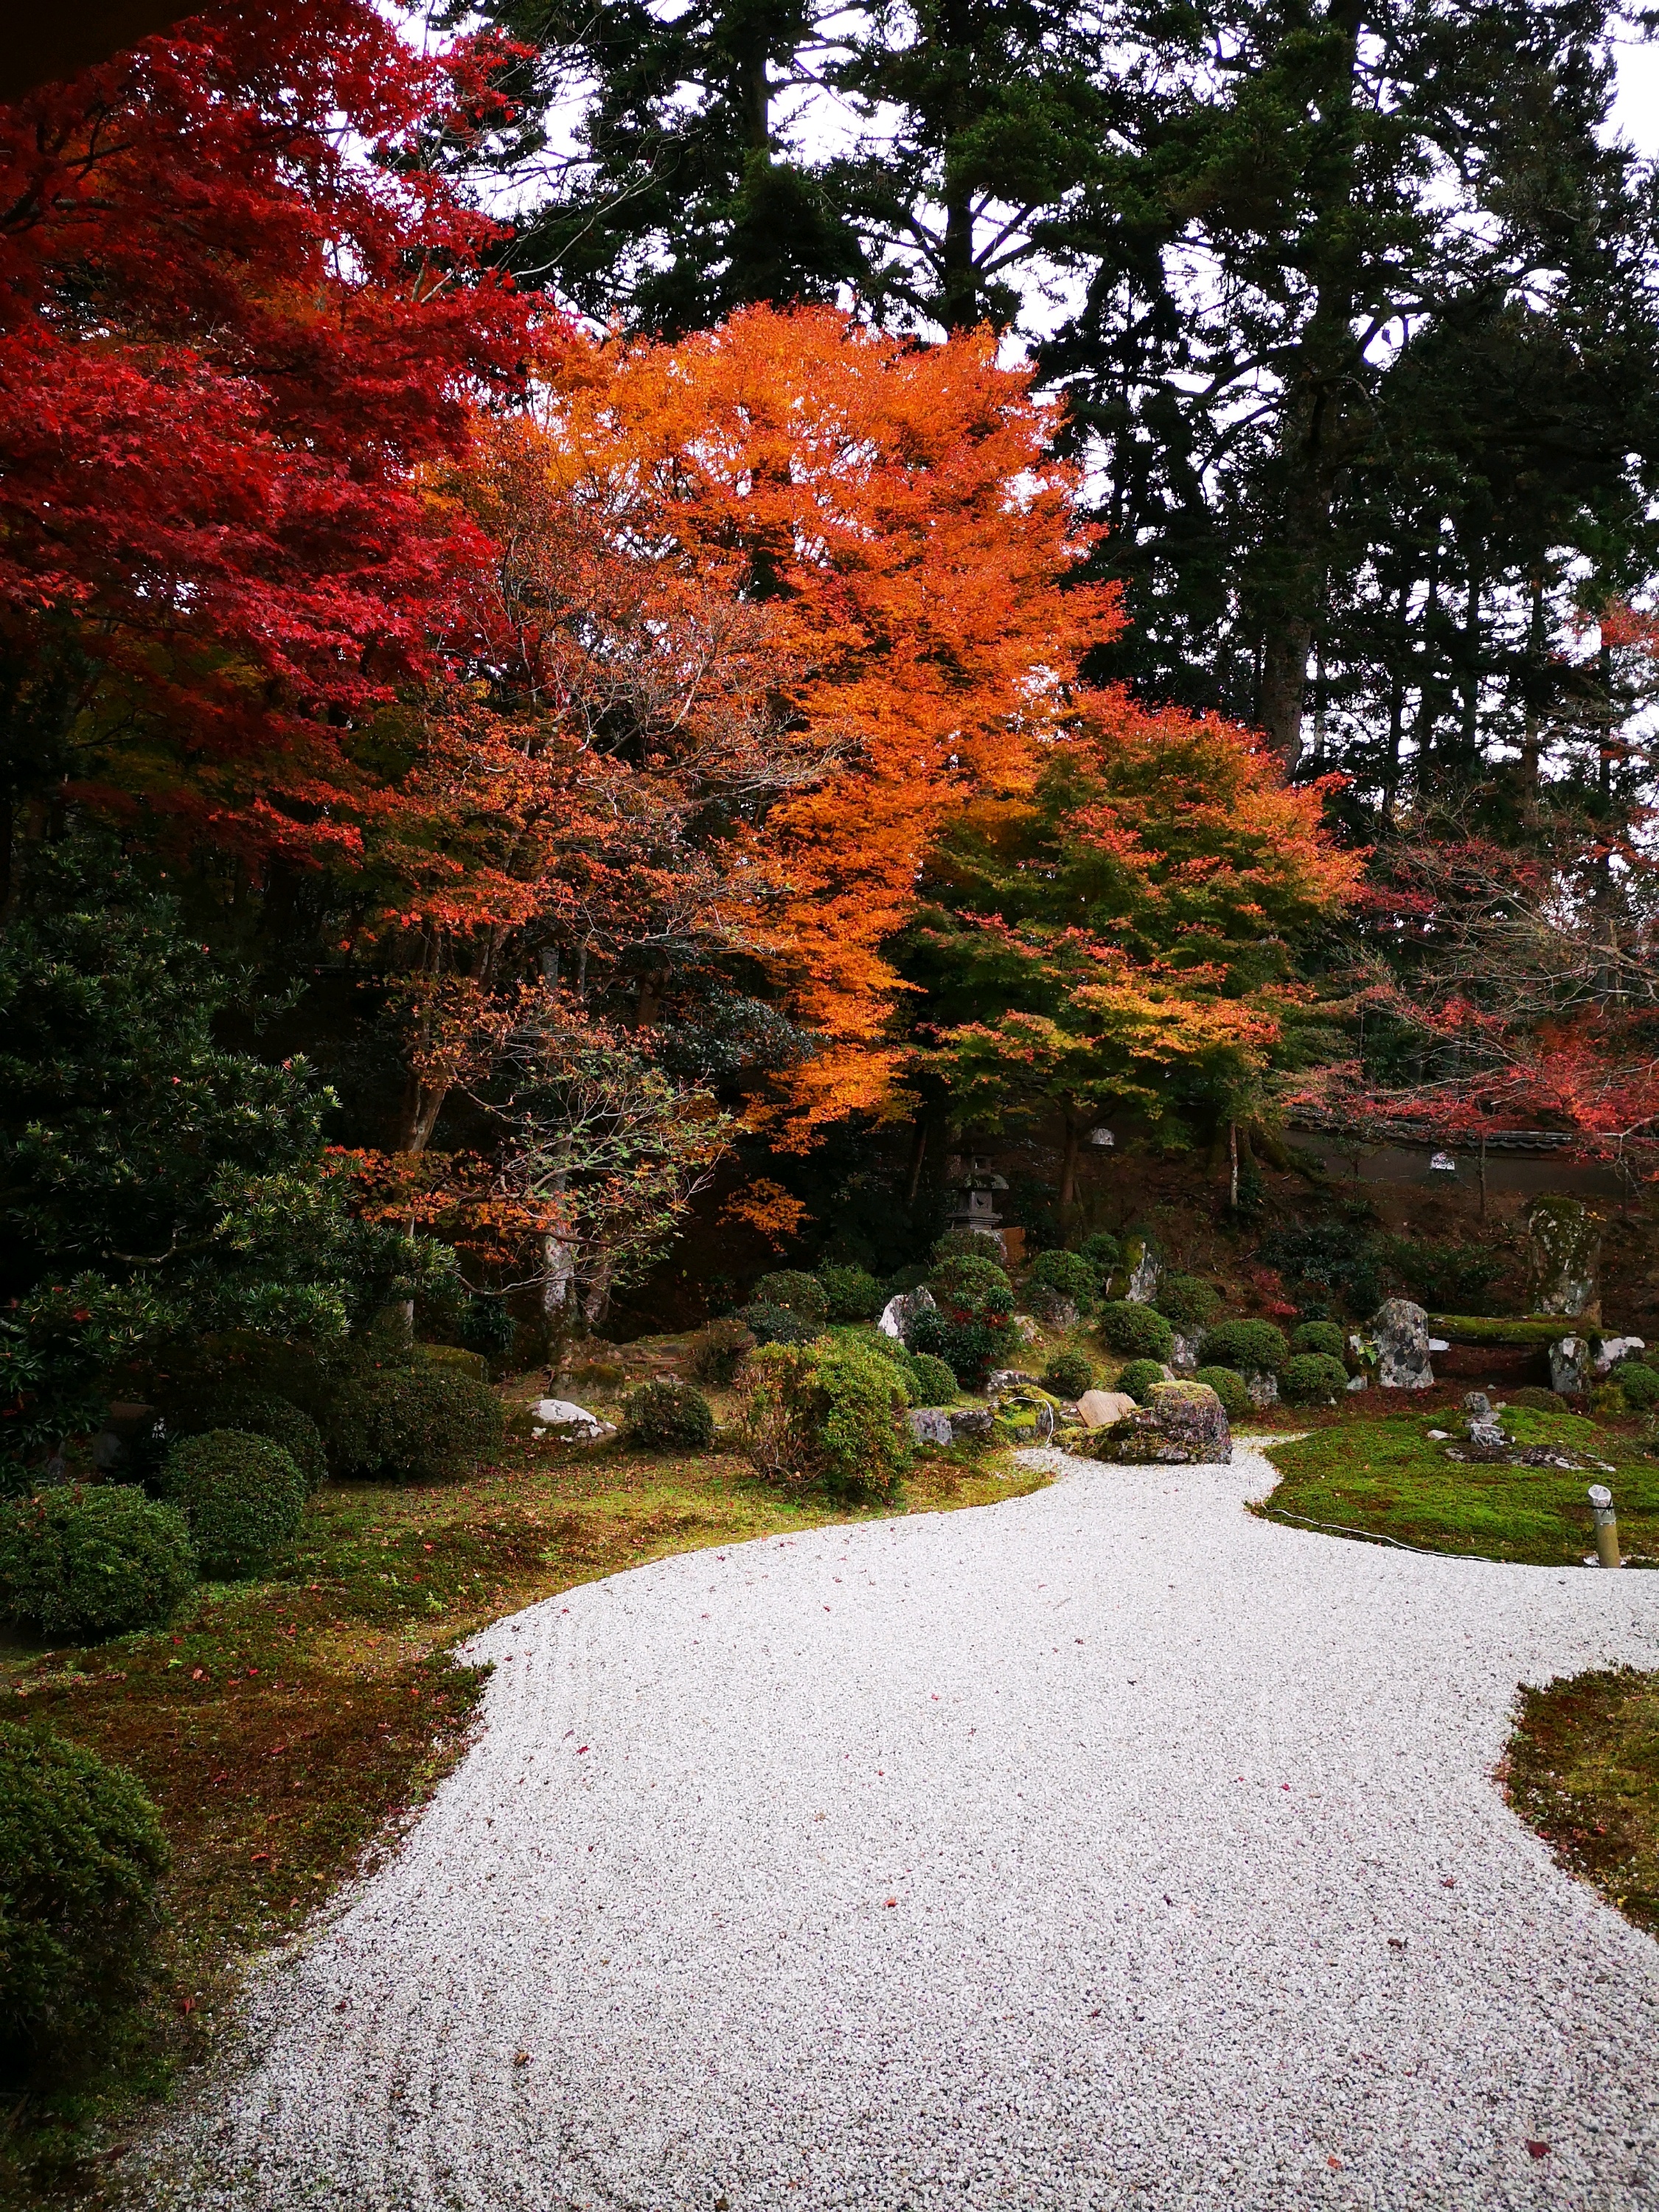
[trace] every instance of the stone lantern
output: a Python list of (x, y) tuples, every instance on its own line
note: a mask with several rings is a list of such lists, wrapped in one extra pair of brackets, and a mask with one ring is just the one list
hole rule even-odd
[(1001, 1217), (996, 1207), (996, 1194), (1008, 1188), (1006, 1179), (994, 1173), (983, 1160), (970, 1158), (965, 1172), (955, 1183), (951, 1209), (946, 1221), (949, 1229), (977, 1231), (995, 1237), (999, 1243), (1003, 1242), (1000, 1232)]

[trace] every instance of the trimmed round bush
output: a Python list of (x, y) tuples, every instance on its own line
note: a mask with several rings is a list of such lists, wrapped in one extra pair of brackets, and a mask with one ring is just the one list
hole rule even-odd
[(811, 1322), (821, 1324), (830, 1319), (830, 1303), (824, 1285), (811, 1274), (793, 1270), (780, 1270), (762, 1276), (754, 1285), (752, 1303), (781, 1307)]
[(908, 1342), (913, 1353), (928, 1353), (942, 1359), (961, 1382), (978, 1382), (990, 1367), (1007, 1362), (1021, 1349), (1023, 1340), (1012, 1322), (1014, 1303), (1013, 1288), (1004, 1269), (987, 1257), (969, 1254), (947, 1259), (936, 1268), (928, 1284), (937, 1308), (917, 1314), (908, 1325)]
[(982, 1259), (1001, 1270), (1006, 1270), (1006, 1254), (1003, 1243), (994, 1231), (971, 1228), (949, 1230), (934, 1243), (930, 1254), (930, 1264), (936, 1268), (952, 1259), (967, 1257)]
[(1089, 1312), (1098, 1297), (1099, 1285), (1095, 1271), (1079, 1253), (1052, 1249), (1039, 1254), (1030, 1267), (1027, 1279), (1028, 1291), (1042, 1291), (1073, 1304), (1080, 1315)]
[(1291, 1353), (1299, 1355), (1321, 1354), (1346, 1364), (1346, 1334), (1340, 1324), (1329, 1321), (1316, 1320), (1304, 1322), (1292, 1332), (1290, 1341)]
[(758, 1339), (741, 1317), (732, 1315), (712, 1319), (693, 1340), (690, 1355), (693, 1371), (701, 1381), (720, 1388), (730, 1385), (739, 1359), (754, 1347)]
[(205, 1573), (232, 1579), (254, 1574), (297, 1532), (303, 1512), (307, 1488), (297, 1464), (282, 1447), (249, 1431), (224, 1429), (184, 1439), (171, 1449), (161, 1471), (159, 1484), (164, 1498), (183, 1510)]
[(629, 1437), (637, 1443), (653, 1448), (671, 1447), (696, 1450), (704, 1449), (714, 1441), (714, 1420), (708, 1401), (693, 1385), (682, 1381), (660, 1378), (646, 1382), (628, 1394), (623, 1404), (623, 1420)]
[(1206, 1365), (1199, 1368), (1192, 1379), (1210, 1388), (1221, 1401), (1230, 1419), (1240, 1419), (1253, 1409), (1244, 1376), (1235, 1370), (1218, 1365)]
[(1152, 1389), (1169, 1379), (1163, 1363), (1151, 1358), (1130, 1360), (1121, 1371), (1116, 1380), (1115, 1389), (1132, 1395), (1139, 1403), (1146, 1403)]
[(487, 1386), (467, 1376), (428, 1368), (386, 1368), (359, 1377), (341, 1392), (334, 1407), (333, 1443), (337, 1471), (357, 1478), (423, 1482), (461, 1473), (499, 1447), (505, 1425), (501, 1403)]
[(0, 1506), (0, 1613), (49, 1637), (93, 1641), (164, 1622), (197, 1577), (197, 1555), (185, 1518), (177, 1507), (152, 1499), (137, 1485), (64, 1487)]
[(1052, 1354), (1047, 1362), (1043, 1380), (1045, 1388), (1056, 1397), (1076, 1401), (1094, 1385), (1094, 1370), (1092, 1364), (1085, 1355), (1075, 1351), (1061, 1350)]
[(1133, 1358), (1167, 1361), (1173, 1348), (1174, 1331), (1166, 1317), (1149, 1305), (1127, 1300), (1109, 1302), (1101, 1310), (1098, 1330), (1103, 1341), (1112, 1350)]
[(111, 1992), (131, 1983), (142, 1966), (155, 1921), (153, 1893), (169, 1858), (157, 1810), (134, 1777), (72, 1742), (38, 1727), (0, 1722), (0, 2072), (13, 2075), (106, 2004)]
[(1527, 1409), (1558, 1413), (1566, 1410), (1566, 1399), (1551, 1389), (1538, 1385), (1525, 1385), (1506, 1395), (1508, 1404)]
[(878, 1317), (887, 1301), (879, 1281), (866, 1269), (854, 1266), (823, 1265), (817, 1274), (825, 1297), (830, 1319), (848, 1322), (872, 1321)]
[(960, 1395), (959, 1385), (953, 1371), (945, 1361), (933, 1354), (920, 1352), (912, 1355), (910, 1364), (917, 1395), (916, 1402), (927, 1405), (941, 1405), (953, 1403)]
[(1633, 1361), (1623, 1364), (1614, 1370), (1613, 1379), (1619, 1385), (1626, 1404), (1632, 1410), (1640, 1412), (1659, 1402), (1659, 1371), (1640, 1362)]
[(739, 1430), (740, 1447), (763, 1475), (793, 1487), (820, 1487), (840, 1494), (889, 1496), (914, 1457), (904, 1378), (896, 1364), (866, 1345), (823, 1337), (808, 1346), (766, 1346), (751, 1356), (744, 1373), (744, 1407)]
[(810, 1341), (821, 1332), (822, 1325), (782, 1305), (757, 1301), (742, 1309), (738, 1316), (758, 1345), (773, 1343), (798, 1344)]
[(1290, 1403), (1309, 1404), (1328, 1401), (1345, 1395), (1349, 1376), (1344, 1361), (1320, 1352), (1297, 1353), (1286, 1360), (1279, 1374), (1280, 1394)]
[(1284, 1333), (1269, 1321), (1243, 1319), (1225, 1322), (1205, 1333), (1201, 1348), (1203, 1360), (1207, 1364), (1231, 1368), (1243, 1375), (1279, 1372), (1289, 1354)]
[(1152, 1303), (1177, 1329), (1185, 1333), (1202, 1328), (1218, 1310), (1222, 1303), (1220, 1295), (1211, 1284), (1196, 1276), (1176, 1273), (1162, 1279)]
[(322, 1434), (314, 1420), (297, 1407), (277, 1395), (252, 1392), (228, 1394), (214, 1406), (213, 1428), (234, 1429), (268, 1438), (287, 1452), (299, 1470), (307, 1494), (316, 1492), (327, 1476), (327, 1458)]
[(1078, 1249), (1079, 1255), (1093, 1271), (1098, 1291), (1103, 1291), (1112, 1273), (1120, 1263), (1122, 1252), (1119, 1240), (1109, 1232), (1097, 1231), (1085, 1238)]

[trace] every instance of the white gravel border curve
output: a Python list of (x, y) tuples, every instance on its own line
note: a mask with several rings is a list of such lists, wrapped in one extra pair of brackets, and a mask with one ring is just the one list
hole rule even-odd
[(394, 1859), (250, 1991), (240, 2050), (151, 2153), (142, 2197), (201, 2212), (832, 2212), (1216, 2207), (1218, 2212), (1659, 2208), (1659, 1947), (1558, 1869), (1493, 1784), (1517, 1682), (1613, 1662), (1659, 1666), (1659, 1574), (1565, 1571), (1424, 1558), (1265, 1523), (1241, 1510), (1275, 1480), (1260, 1449), (1241, 1446), (1232, 1467), (1129, 1471), (1047, 1455), (1062, 1481), (997, 1507), (816, 1531), (668, 1559), (576, 1590), (493, 1626), (471, 1649), (495, 1662), (484, 1733)]

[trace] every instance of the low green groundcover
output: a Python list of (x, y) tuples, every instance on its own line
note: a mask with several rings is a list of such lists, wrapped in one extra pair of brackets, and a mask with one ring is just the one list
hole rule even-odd
[(1595, 1548), (1587, 1486), (1599, 1481), (1612, 1489), (1624, 1553), (1659, 1558), (1659, 1464), (1646, 1457), (1640, 1440), (1606, 1431), (1584, 1417), (1510, 1406), (1498, 1415), (1503, 1425), (1522, 1445), (1553, 1444), (1612, 1464), (1613, 1473), (1455, 1461), (1447, 1457), (1447, 1443), (1427, 1437), (1429, 1428), (1443, 1428), (1455, 1443), (1465, 1419), (1456, 1413), (1408, 1413), (1332, 1425), (1270, 1452), (1283, 1478), (1260, 1510), (1383, 1534), (1419, 1548), (1511, 1561), (1576, 1566)]

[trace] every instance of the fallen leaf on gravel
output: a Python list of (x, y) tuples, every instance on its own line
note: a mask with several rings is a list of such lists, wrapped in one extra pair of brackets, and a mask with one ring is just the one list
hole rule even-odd
[(1327, 2164), (1328, 2168), (1337, 2171), (1341, 2171), (1341, 2161), (1333, 2155), (1328, 2156)]
[(515, 2053), (514, 2063), (516, 2066), (522, 2066), (528, 2063), (530, 2059), (530, 2055), (527, 2051), (520, 2050)]
[(897, 1899), (890, 1897), (884, 1901), (884, 1907), (896, 1907)]
[(1526, 2148), (1533, 2159), (1540, 2159), (1549, 2154), (1551, 2147), (1547, 2142), (1529, 2139), (1526, 2139)]
[(1455, 1885), (1455, 1878), (1449, 1876), (1441, 1877), (1441, 1886), (1449, 1888), (1454, 1888)]

